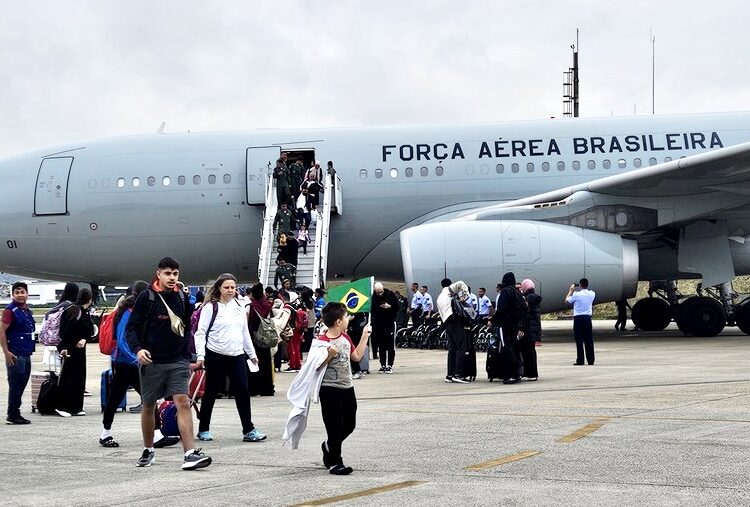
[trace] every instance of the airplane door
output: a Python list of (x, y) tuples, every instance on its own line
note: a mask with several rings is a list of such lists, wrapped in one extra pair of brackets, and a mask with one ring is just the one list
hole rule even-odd
[(265, 205), (266, 195), (266, 185), (268, 180), (267, 175), (271, 174), (281, 153), (281, 148), (277, 146), (267, 147), (248, 148), (246, 151), (246, 174), (247, 185), (246, 192), (248, 205)]
[(35, 215), (62, 215), (67, 214), (67, 194), (70, 171), (74, 157), (60, 157), (58, 158), (47, 158), (43, 159), (38, 174), (35, 192), (34, 205), (34, 211)]

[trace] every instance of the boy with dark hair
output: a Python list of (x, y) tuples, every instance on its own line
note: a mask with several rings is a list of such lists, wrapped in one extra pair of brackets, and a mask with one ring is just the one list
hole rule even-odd
[(155, 406), (158, 399), (172, 397), (177, 408), (178, 425), (184, 450), (183, 470), (193, 470), (211, 465), (211, 458), (193, 447), (193, 423), (188, 388), (190, 372), (189, 355), (189, 310), (187, 301), (178, 284), (180, 264), (170, 256), (159, 260), (156, 276), (149, 288), (140, 293), (135, 302), (126, 329), (128, 346), (135, 353), (140, 365), (140, 375), (142, 403), (141, 422), (144, 450), (136, 466), (147, 467), (154, 463), (154, 452)]
[(0, 345), (3, 351), (8, 375), (9, 391), (6, 424), (15, 425), (30, 424), (30, 421), (21, 416), (20, 409), (23, 393), (28, 383), (31, 371), (31, 356), (35, 349), (33, 334), (35, 330), (35, 322), (32, 313), (27, 304), (28, 294), (27, 284), (23, 282), (14, 282), (11, 287), (12, 301), (3, 312), (0, 321)]
[(328, 330), (317, 339), (329, 343), (327, 359), (320, 365), (319, 369), (325, 368), (319, 394), (322, 415), (328, 438), (322, 445), (324, 464), (333, 475), (348, 475), (354, 470), (350, 467), (344, 466), (342, 458), (342, 442), (355, 430), (357, 405), (354, 388), (352, 384), (351, 360), (357, 362), (361, 360), (365, 352), (371, 330), (370, 325), (364, 328), (361, 340), (356, 347), (345, 332), (348, 326), (349, 316), (345, 304), (330, 301), (322, 310), (322, 319)]

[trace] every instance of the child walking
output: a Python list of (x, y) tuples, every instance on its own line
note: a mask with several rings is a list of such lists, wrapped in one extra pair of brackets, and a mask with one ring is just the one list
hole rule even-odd
[(330, 301), (322, 310), (322, 319), (328, 330), (317, 339), (329, 344), (327, 358), (318, 369), (325, 369), (319, 394), (322, 415), (327, 434), (327, 440), (322, 443), (323, 463), (333, 475), (347, 475), (353, 472), (352, 468), (344, 465), (342, 457), (342, 442), (355, 430), (357, 405), (354, 388), (352, 383), (351, 360), (358, 362), (363, 356), (371, 330), (370, 325), (364, 329), (362, 338), (356, 349), (349, 337), (345, 332), (348, 326), (349, 316), (345, 304)]
[(306, 224), (301, 224), (297, 233), (297, 240), (300, 246), (303, 250), (303, 254), (306, 255), (307, 253), (307, 246), (309, 239), (309, 232)]

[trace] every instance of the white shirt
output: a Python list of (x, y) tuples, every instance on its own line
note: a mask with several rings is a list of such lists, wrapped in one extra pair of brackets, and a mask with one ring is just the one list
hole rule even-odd
[(207, 344), (206, 335), (213, 313), (214, 304), (207, 302), (202, 305), (199, 319), (198, 328), (195, 334), (195, 343), (197, 360), (205, 360), (206, 348), (218, 354), (230, 356), (237, 356), (245, 353), (251, 358), (257, 357), (248, 328), (248, 322), (245, 311), (239, 301), (232, 299), (227, 303), (217, 302), (217, 315), (209, 334)]
[(442, 321), (446, 322), (448, 318), (452, 315), (452, 308), (451, 304), (452, 294), (458, 295), (459, 299), (463, 299), (468, 291), (467, 285), (462, 281), (458, 281), (447, 287), (443, 288), (441, 293), (438, 297), (437, 301), (439, 313)]
[(432, 296), (428, 293), (425, 293), (422, 298), (422, 308), (424, 312), (429, 312), (433, 311), (434, 307)]
[(595, 296), (595, 292), (587, 289), (582, 289), (575, 292), (565, 300), (574, 305), (574, 316), (583, 315), (592, 316), (592, 307)]
[(478, 303), (479, 308), (478, 313), (481, 316), (487, 316), (489, 315), (492, 304), (489, 298), (486, 295), (479, 298)]
[(470, 306), (476, 311), (478, 312), (478, 299), (476, 295), (470, 292), (466, 300), (466, 303)]
[(422, 307), (423, 300), (423, 296), (420, 292), (416, 292), (413, 296), (411, 302), (411, 309), (417, 309)]

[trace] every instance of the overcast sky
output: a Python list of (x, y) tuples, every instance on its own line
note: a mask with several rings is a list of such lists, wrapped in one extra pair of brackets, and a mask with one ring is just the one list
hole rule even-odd
[(746, 32), (750, 9), (744, 1), (531, 1), (411, 0), (387, 1), (76, 1), (0, 1), (0, 156), (72, 140), (155, 131), (164, 120), (168, 131), (240, 130), (261, 127), (289, 128), (372, 124), (536, 119), (562, 115), (562, 74), (571, 64), (576, 28), (580, 28), (581, 116), (649, 114), (651, 110), (651, 27), (656, 37), (656, 113), (750, 110), (750, 38)]

